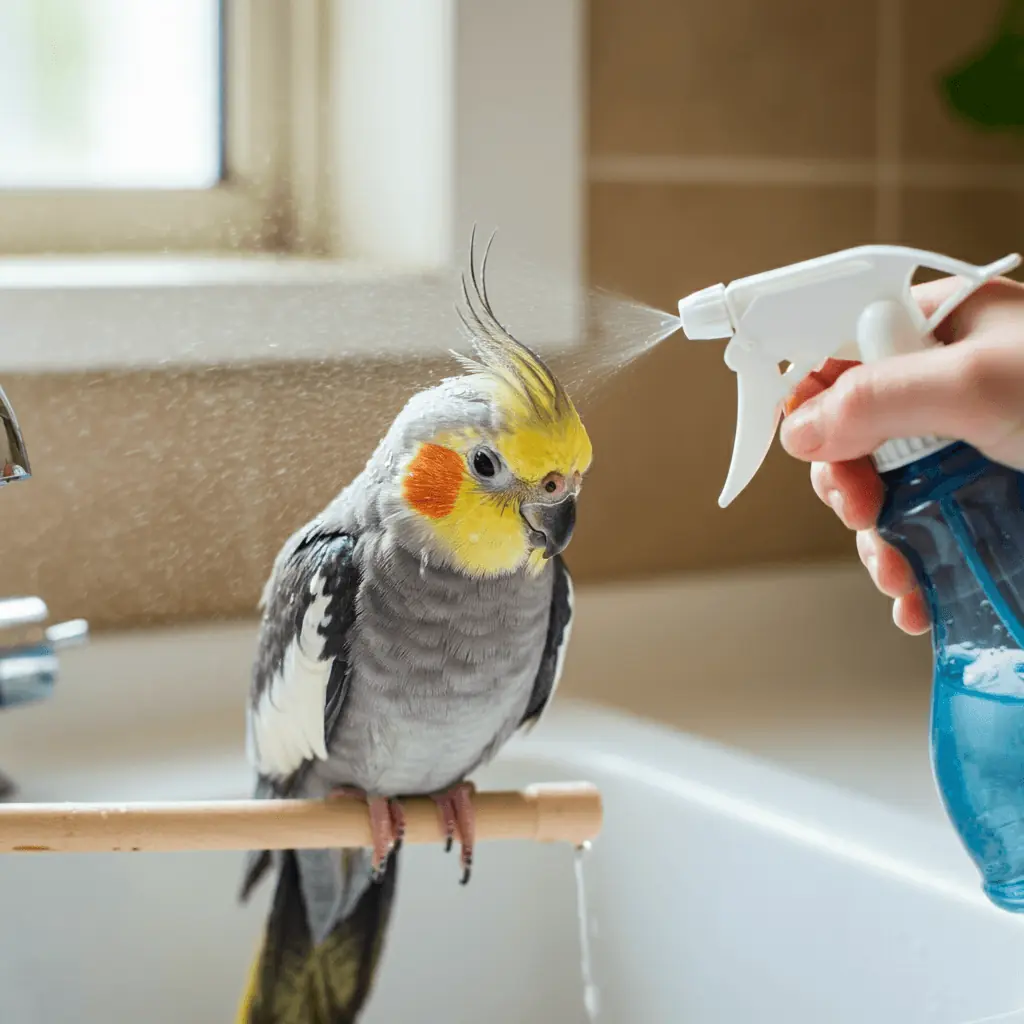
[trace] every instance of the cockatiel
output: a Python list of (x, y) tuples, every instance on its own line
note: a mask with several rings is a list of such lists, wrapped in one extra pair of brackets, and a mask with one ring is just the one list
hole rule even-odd
[(551, 700), (560, 676), (573, 614), (572, 582), (561, 556), (573, 533), (579, 489), (593, 457), (590, 439), (569, 396), (541, 358), (509, 333), (496, 319), (486, 292), (486, 251), (478, 276), (471, 244), (469, 287), (463, 277), (463, 323), (469, 331), (474, 356), (457, 356), (464, 372), (410, 398), (363, 470), (318, 516), (286, 540), (262, 595), (263, 614), (248, 710), (248, 750), (258, 774), (257, 795), (270, 798), (346, 795), (368, 801), (374, 850), (303, 850), (251, 856), (241, 891), (244, 900), (267, 870), (276, 866), (277, 885), (263, 941), (238, 1018), (240, 1024), (339, 1024), (356, 1020), (369, 994), (387, 928), (404, 825), (400, 798), (427, 794), (435, 800), (449, 850), (457, 833), (461, 846), (462, 883), (470, 877), (474, 836), (470, 774), (493, 758), (515, 731), (536, 721)]

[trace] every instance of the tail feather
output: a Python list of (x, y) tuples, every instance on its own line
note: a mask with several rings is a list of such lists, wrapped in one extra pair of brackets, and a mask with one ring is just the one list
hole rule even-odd
[(281, 856), (277, 887), (267, 922), (263, 944), (251, 973), (248, 989), (240, 1007), (237, 1024), (355, 1024), (371, 991), (390, 919), (397, 878), (397, 852), (393, 854), (382, 882), (368, 885), (350, 912), (341, 917), (319, 944), (313, 941), (303, 897), (297, 853), (288, 850)]
[(272, 865), (272, 854), (268, 851), (252, 851), (247, 858), (239, 898), (240, 902), (246, 902), (267, 871)]

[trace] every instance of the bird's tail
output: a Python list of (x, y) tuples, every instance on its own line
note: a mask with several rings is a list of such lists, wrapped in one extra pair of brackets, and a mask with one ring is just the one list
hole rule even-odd
[[(261, 948), (253, 963), (248, 984), (235, 1024), (355, 1024), (370, 993), (381, 954), (391, 912), (397, 877), (397, 850), (392, 853), (384, 878), (378, 883), (367, 883), (352, 906), (340, 914), (320, 941), (316, 941), (308, 919), (298, 853), (289, 850), (281, 857), (277, 885)], [(362, 851), (337, 851), (335, 855), (345, 859), (346, 874), (352, 870), (347, 858), (363, 862)]]

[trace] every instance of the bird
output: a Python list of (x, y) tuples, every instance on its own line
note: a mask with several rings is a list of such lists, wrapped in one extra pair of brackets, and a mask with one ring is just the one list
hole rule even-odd
[(562, 674), (573, 618), (573, 583), (563, 555), (575, 531), (579, 493), (594, 456), (589, 435), (567, 391), (543, 359), (498, 321), (486, 288), (491, 235), (478, 270), (474, 229), (457, 308), (471, 351), (452, 353), (460, 371), (411, 396), (356, 477), (281, 546), (260, 599), (261, 618), (247, 706), (246, 745), (259, 799), (358, 799), (368, 806), (373, 849), (254, 851), (247, 858), (239, 897), (244, 903), (267, 874), (277, 877), (271, 905), (237, 1017), (238, 1024), (349, 1024), (358, 1020), (372, 992), (392, 913), (405, 823), (402, 799), (425, 795), (434, 801), (447, 850), (459, 841), (462, 885), (471, 879), (475, 839), (472, 773), (492, 760), (513, 735), (533, 727), (549, 706)]

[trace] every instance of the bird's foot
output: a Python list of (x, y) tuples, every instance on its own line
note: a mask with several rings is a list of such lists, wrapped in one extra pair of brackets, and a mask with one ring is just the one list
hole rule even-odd
[(455, 834), (458, 833), (461, 846), (461, 863), (463, 874), (460, 884), (467, 885), (471, 874), (475, 835), (475, 814), (472, 801), (477, 789), (472, 782), (462, 782), (448, 790), (431, 796), (437, 806), (440, 822), (446, 838), (446, 852), (452, 849)]
[(387, 798), (371, 796), (364, 791), (351, 787), (339, 787), (331, 792), (331, 796), (363, 800), (368, 806), (373, 847), (371, 874), (373, 881), (380, 882), (384, 877), (391, 854), (396, 853), (401, 848), (406, 828), (405, 813), (399, 801)]

